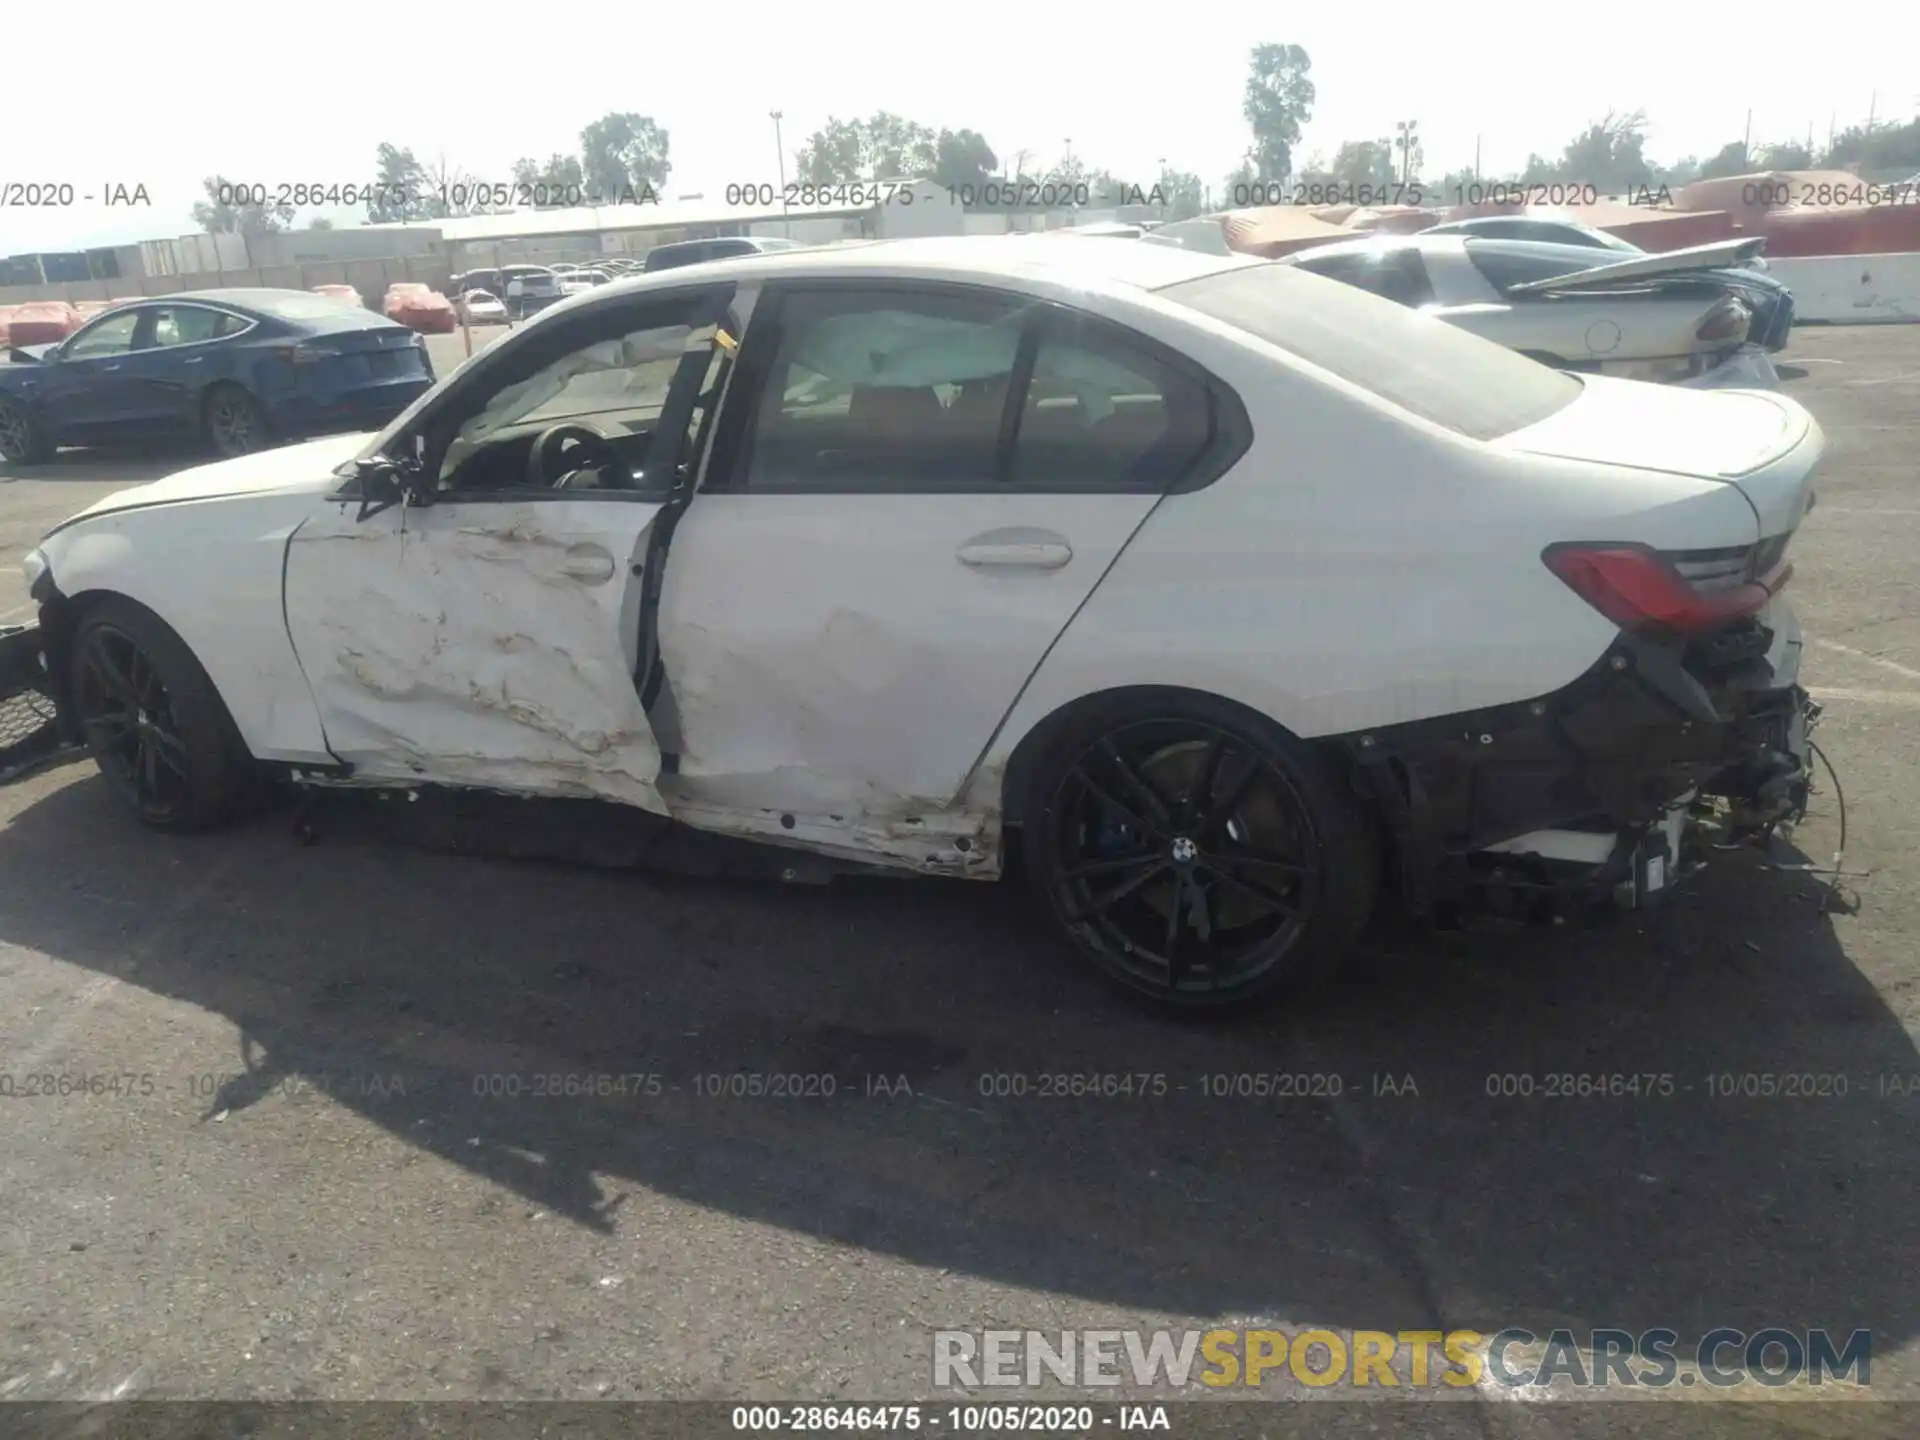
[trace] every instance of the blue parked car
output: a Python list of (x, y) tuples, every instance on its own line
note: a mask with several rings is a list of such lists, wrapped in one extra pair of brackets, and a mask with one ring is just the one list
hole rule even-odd
[(202, 437), (223, 457), (246, 454), (286, 440), (330, 433), (381, 429), (435, 382), (424, 340), (413, 331), (347, 302), (298, 290), (240, 289), (191, 292), (133, 302), (107, 310), (59, 343), (13, 347), (0, 371), (0, 462), (16, 465), (42, 463), (60, 446)]

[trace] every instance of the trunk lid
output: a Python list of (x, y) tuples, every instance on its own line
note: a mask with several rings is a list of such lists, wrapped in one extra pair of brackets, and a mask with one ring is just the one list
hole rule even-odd
[(1581, 398), (1545, 419), (1493, 442), (1499, 448), (1639, 470), (1681, 474), (1733, 484), (1754, 509), (1763, 541), (1790, 535), (1811, 505), (1812, 478), (1824, 449), (1824, 436), (1811, 415), (1795, 401), (1778, 393), (1744, 390), (1703, 390), (1586, 376)]
[(294, 347), (316, 358), (304, 363), (322, 367), (320, 373), (344, 386), (360, 385), (393, 380), (433, 376), (424, 346), (413, 330), (397, 325), (346, 327), (314, 335)]
[(1757, 256), (1766, 244), (1763, 237), (1719, 241), (1671, 252), (1641, 255), (1564, 275), (1508, 286), (1509, 295), (1560, 293), (1586, 289), (1606, 289), (1662, 276), (1739, 266)]

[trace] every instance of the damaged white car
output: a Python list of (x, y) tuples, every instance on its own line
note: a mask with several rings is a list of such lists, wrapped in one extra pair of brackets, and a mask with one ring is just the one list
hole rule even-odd
[(1381, 235), (1304, 249), (1279, 260), (1421, 310), (1555, 367), (1700, 388), (1778, 388), (1780, 378), (1770, 358), (1787, 344), (1795, 313), (1791, 291), (1756, 268), (1765, 239), (1754, 237), (1716, 242), (1673, 252), (1624, 254), (1591, 247), (1424, 231), (1415, 235)]
[(198, 469), (106, 499), (52, 531), (26, 566), (40, 622), (0, 643), (0, 681), (44, 687), (130, 809), (162, 829), (215, 824), (262, 772), (308, 786), (451, 787), (604, 801), (857, 864), (987, 880), (1001, 875), (1011, 838), (1067, 941), (1121, 985), (1175, 1007), (1227, 1007), (1284, 992), (1339, 960), (1386, 887), (1417, 912), (1657, 898), (1693, 805), (1720, 795), (1763, 830), (1805, 802), (1808, 702), (1797, 682), (1800, 632), (1779, 591), (1824, 440), (1802, 407), (1773, 393), (1704, 393), (1559, 372), (1436, 320), (1283, 264), (1091, 239), (988, 237), (877, 243), (727, 260), (609, 285), (561, 304), (460, 368), (380, 435), (323, 440)]

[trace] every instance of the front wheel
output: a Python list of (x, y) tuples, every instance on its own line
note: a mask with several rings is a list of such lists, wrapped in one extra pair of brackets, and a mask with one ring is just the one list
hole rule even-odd
[(1070, 944), (1111, 981), (1164, 1007), (1185, 1011), (1222, 1011), (1268, 1001), (1320, 978), (1353, 945), (1371, 912), (1379, 881), (1378, 839), (1365, 816), (1316, 751), (1256, 715), (1205, 696), (1131, 699), (1098, 709), (1072, 725), (1037, 766), (1026, 806), (1023, 850), (1030, 877)]
[(100, 771), (116, 795), (148, 825), (167, 830), (202, 830), (228, 817), (249, 786), (251, 766), (233, 723), (210, 678), (181, 639), (150, 611), (113, 596), (91, 607), (77, 626), (72, 645), (72, 694), (76, 715)]

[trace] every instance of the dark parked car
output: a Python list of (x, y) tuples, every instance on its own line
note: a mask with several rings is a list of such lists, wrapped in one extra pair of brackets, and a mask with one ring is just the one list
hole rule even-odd
[(803, 248), (801, 242), (777, 237), (752, 237), (739, 236), (685, 241), (658, 246), (646, 253), (643, 265), (644, 271), (651, 272), (701, 263), (711, 260)]
[(357, 305), (303, 291), (248, 289), (182, 293), (115, 307), (55, 344), (10, 347), (10, 364), (0, 368), (0, 461), (16, 465), (43, 462), (61, 445), (202, 435), (223, 457), (244, 454), (286, 440), (337, 432), (380, 429), (433, 385), (434, 373), (423, 341), (411, 331)]
[(1516, 240), (1610, 250), (1626, 255), (1645, 254), (1642, 248), (1609, 233), (1572, 218), (1555, 218), (1521, 215), (1488, 215), (1443, 223), (1418, 233), (1430, 235), (1460, 235), (1478, 239)]

